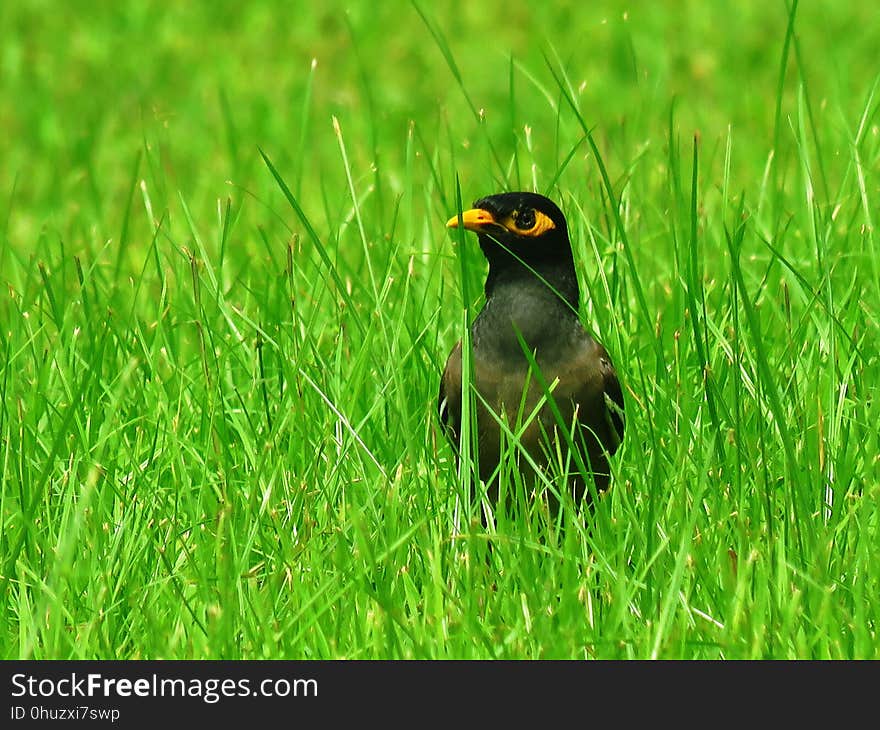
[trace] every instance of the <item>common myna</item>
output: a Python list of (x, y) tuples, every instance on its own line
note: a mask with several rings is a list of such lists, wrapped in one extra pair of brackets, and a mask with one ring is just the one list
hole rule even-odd
[[(527, 192), (507, 192), (476, 200), (473, 208), (449, 219), (446, 227), (475, 231), (489, 268), (485, 284), (485, 304), (471, 326), (473, 384), (475, 391), (479, 477), (486, 483), (489, 499), (498, 501), (498, 468), (502, 453), (514, 440), (499, 424), (500, 418), (514, 434), (520, 432), (517, 467), (534, 487), (540, 488), (531, 465), (520, 450), (527, 452), (536, 466), (552, 479), (557, 470), (550, 464), (568, 463), (568, 485), (556, 482), (560, 490), (567, 489), (577, 503), (589, 497), (588, 480), (594, 480), (597, 493), (607, 488), (610, 478), (608, 457), (616, 452), (624, 432), (624, 404), (620, 383), (606, 349), (589, 334), (579, 320), (579, 290), (566, 220), (560, 208), (545, 196)], [(458, 449), (462, 411), (462, 341), (451, 350), (440, 384), (439, 415), (451, 443)], [(534, 418), (529, 419), (543, 398), (545, 402)], [(556, 510), (556, 497), (549, 492), (550, 505)], [(546, 400), (549, 395), (555, 402), (555, 410)]]

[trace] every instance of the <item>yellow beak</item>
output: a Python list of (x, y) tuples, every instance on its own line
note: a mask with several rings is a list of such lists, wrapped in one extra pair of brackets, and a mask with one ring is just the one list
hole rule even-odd
[[(473, 231), (481, 231), (485, 226), (499, 223), (490, 212), (483, 209), (475, 208), (463, 212), (461, 218), (462, 224), (465, 229)], [(457, 228), (459, 225), (459, 217), (454, 215), (446, 224), (446, 228)]]

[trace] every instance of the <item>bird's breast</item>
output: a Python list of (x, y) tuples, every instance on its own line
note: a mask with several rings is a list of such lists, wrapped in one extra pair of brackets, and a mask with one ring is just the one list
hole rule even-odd
[(577, 315), (569, 303), (556, 296), (544, 285), (501, 288), (490, 297), (474, 322), (472, 333), (475, 350), (483, 351), (487, 360), (503, 361), (520, 364), (524, 362), (523, 347), (537, 355), (539, 362), (550, 364), (555, 360), (560, 360), (577, 347), (584, 332)]

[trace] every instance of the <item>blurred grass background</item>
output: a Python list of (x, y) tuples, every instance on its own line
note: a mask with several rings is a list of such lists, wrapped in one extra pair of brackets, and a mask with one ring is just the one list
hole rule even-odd
[[(402, 164), (403, 140), (412, 121), (425, 140), (449, 136), (459, 144), (476, 133), (476, 124), (438, 49), (413, 6), (329, 3), (321, 8), (266, 2), (249, 5), (190, 3), (176, 9), (148, 2), (51, 4), (31, 1), (5, 5), (1, 12), (6, 38), (2, 52), (2, 153), (8, 192), (16, 181), (17, 225), (37, 226), (73, 206), (116, 234), (126, 198), (133, 158), (146, 143), (153, 150), (168, 188), (182, 191), (200, 208), (227, 194), (226, 179), (248, 188), (266, 180), (254, 147), (271, 148), (280, 160), (311, 171), (305, 195), (318, 197), (319, 179), (341, 174), (329, 119), (335, 113), (355, 141), (356, 161), (369, 165), (377, 152), (389, 172)], [(552, 97), (557, 96), (540, 55), (549, 46), (565, 64), (588, 120), (618, 145), (634, 146), (663, 138), (670, 103), (675, 99), (679, 125), (686, 135), (699, 128), (714, 145), (731, 125), (739, 143), (757, 147), (737, 156), (745, 181), (761, 173), (773, 128), (778, 80), (788, 14), (784, 3), (745, 3), (738, 7), (692, 2), (633, 10), (625, 3), (604, 2), (579, 10), (448, 2), (430, 9), (448, 40), (475, 106), (486, 110), (486, 124), (497, 147), (509, 155), (515, 130), (508, 129), (510, 59), (536, 77)], [(872, 56), (877, 41), (869, 7), (820, 1), (801, 5), (797, 14), (798, 62), (786, 63), (783, 110), (792, 113), (800, 73), (807, 79), (817, 114), (833, 128), (860, 115), (876, 74)], [(539, 151), (550, 147), (556, 114), (526, 86), (518, 99)], [(461, 154), (462, 174), (480, 170), (480, 161)], [(312, 98), (304, 115), (305, 95)]]

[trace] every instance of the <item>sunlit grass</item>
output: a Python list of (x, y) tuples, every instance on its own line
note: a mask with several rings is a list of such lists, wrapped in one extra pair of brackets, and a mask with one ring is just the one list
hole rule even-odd
[[(0, 18), (12, 30), (0, 61), (0, 274), (5, 285), (0, 305), (0, 577), (3, 657), (242, 658), (878, 657), (880, 446), (878, 436), (880, 253), (875, 230), (880, 156), (874, 25), (856, 9), (757, 4), (730, 12), (696, 2), (685, 11), (633, 10), (611, 2), (568, 13), (451, 6), (290, 10), (264, 6), (217, 12), (212, 4), (162, 12), (133, 0), (108, 15), (80, 7), (48, 16), (30, 5), (2, 7)], [(564, 509), (562, 531), (524, 500), (487, 530), (479, 519), (478, 487), (435, 426), (438, 382), (446, 356), (479, 304), (485, 267), (473, 239), (448, 237), (444, 223), (462, 203), (504, 189), (533, 187), (559, 201), (568, 217), (582, 284), (584, 320), (610, 350), (625, 386), (628, 433), (614, 464), (614, 485), (586, 518)]]

